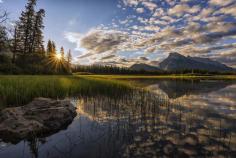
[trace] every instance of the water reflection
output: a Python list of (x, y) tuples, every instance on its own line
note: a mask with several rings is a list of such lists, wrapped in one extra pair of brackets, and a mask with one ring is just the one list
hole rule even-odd
[[(161, 89), (162, 85), (168, 82), (152, 81), (151, 84), (145, 84), (152, 91), (142, 90), (138, 90), (130, 91), (119, 97), (103, 96), (105, 95), (77, 98), (73, 98), (72, 102), (78, 107), (77, 111), (78, 115), (70, 126), (65, 130), (46, 138), (36, 138), (33, 140), (23, 141), (15, 145), (0, 142), (0, 157), (30, 157), (55, 158), (66, 157), (70, 158), (85, 157), (185, 157), (235, 157), (236, 151), (236, 128), (235, 124), (236, 118), (236, 84), (228, 82), (223, 82), (216, 84), (215, 81), (197, 85), (195, 82), (191, 83), (192, 89), (186, 88), (187, 92), (180, 91), (180, 96), (173, 90), (169, 90), (172, 85), (180, 85), (175, 83), (167, 84), (168, 91)], [(171, 92), (175, 92), (178, 97), (170, 98), (167, 92)]]
[(174, 99), (187, 95), (192, 94), (192, 95), (203, 94), (203, 93), (206, 94), (211, 92), (215, 92), (226, 87), (230, 85), (236, 84), (236, 81), (213, 80), (201, 80), (197, 79), (191, 80), (190, 79), (176, 80), (171, 79), (159, 80), (147, 79), (149, 80), (138, 80), (134, 81), (142, 84), (154, 91), (156, 90), (158, 91), (162, 90), (169, 98)]
[[(230, 115), (235, 115), (236, 111), (236, 81), (210, 80), (147, 80), (145, 81), (141, 81), (148, 89), (155, 93), (159, 95), (163, 95), (169, 98), (169, 102), (180, 102), (182, 106), (187, 106), (191, 105), (192, 108), (210, 108), (218, 111), (216, 112), (218, 113)], [(180, 88), (183, 87), (183, 89)]]

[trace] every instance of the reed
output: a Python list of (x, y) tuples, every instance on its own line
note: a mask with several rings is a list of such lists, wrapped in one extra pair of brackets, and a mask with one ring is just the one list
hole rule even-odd
[(115, 97), (126, 93), (130, 89), (129, 85), (122, 83), (121, 84), (116, 81), (111, 81), (103, 79), (98, 79), (85, 77), (69, 76), (0, 76), (0, 107), (2, 108), (8, 106), (19, 106), (25, 104), (29, 102), (34, 98), (39, 97), (45, 97), (57, 99), (62, 99), (68, 97), (81, 96), (104, 95), (112, 95)]

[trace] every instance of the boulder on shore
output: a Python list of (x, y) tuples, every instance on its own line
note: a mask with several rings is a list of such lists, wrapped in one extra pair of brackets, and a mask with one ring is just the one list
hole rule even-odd
[(69, 125), (73, 120), (76, 115), (76, 108), (71, 104), (69, 100), (54, 100), (46, 98), (36, 98), (30, 103), (24, 106), (18, 107), (7, 108), (1, 111), (0, 112), (0, 138), (4, 141), (16, 143), (20, 140), (41, 135), (50, 134), (56, 132), (65, 127)]

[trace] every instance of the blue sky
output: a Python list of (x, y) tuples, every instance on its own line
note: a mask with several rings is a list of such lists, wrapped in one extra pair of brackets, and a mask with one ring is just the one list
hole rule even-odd
[[(116, 1), (106, 0), (57, 0), (38, 0), (37, 9), (42, 8), (46, 10), (46, 16), (44, 21), (45, 25), (45, 30), (44, 28), (45, 36), (45, 41), (51, 39), (56, 42), (58, 47), (63, 46), (67, 49), (71, 48), (71, 49), (75, 48), (75, 44), (72, 43), (65, 39), (64, 34), (67, 32), (73, 32), (86, 33), (90, 29), (102, 23), (110, 23), (118, 10), (116, 7)], [(24, 8), (28, 0), (3, 0), (3, 3), (1, 4), (1, 8), (6, 9), (10, 14), (10, 18), (12, 21), (17, 20), (21, 12)]]
[[(184, 55), (207, 57), (224, 63), (228, 65), (236, 67), (236, 0), (55, 0), (38, 0), (37, 9), (42, 8), (46, 10), (45, 25), (45, 41), (51, 39), (55, 41), (58, 47), (63, 46), (67, 49), (72, 49), (75, 62), (86, 64), (98, 63), (101, 64), (113, 64), (123, 66), (127, 66), (136, 63), (140, 63), (157, 64), (171, 52), (177, 52)], [(11, 20), (17, 20), (27, 1), (25, 0), (2, 0), (1, 7), (9, 12)]]

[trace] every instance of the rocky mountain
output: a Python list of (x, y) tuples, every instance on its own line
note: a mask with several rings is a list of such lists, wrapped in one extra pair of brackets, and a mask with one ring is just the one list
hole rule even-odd
[(191, 56), (186, 57), (180, 54), (176, 53), (170, 53), (168, 57), (159, 64), (159, 65), (162, 70), (169, 71), (173, 71), (192, 70), (204, 70), (213, 72), (217, 71), (218, 72), (230, 72), (235, 71), (234, 69), (223, 64), (219, 62), (207, 58), (193, 57), (189, 57)]
[(131, 66), (130, 69), (137, 71), (151, 71), (149, 72), (153, 71), (151, 72), (156, 71), (160, 71), (160, 68), (146, 64), (135, 64)]
[(236, 72), (236, 70), (221, 63), (217, 61), (212, 60), (208, 58), (204, 58), (187, 56), (187, 57), (182, 55), (178, 53), (170, 53), (168, 57), (161, 62), (160, 61), (159, 66), (153, 66), (146, 64), (135, 64), (130, 67), (130, 69), (138, 71), (142, 70), (147, 71), (174, 71), (193, 70), (200, 70), (212, 72)]

